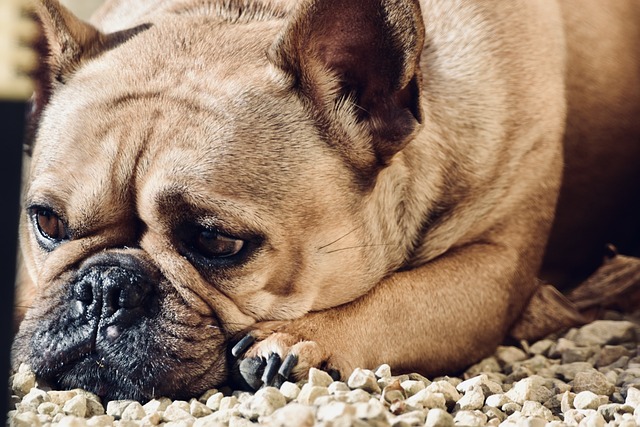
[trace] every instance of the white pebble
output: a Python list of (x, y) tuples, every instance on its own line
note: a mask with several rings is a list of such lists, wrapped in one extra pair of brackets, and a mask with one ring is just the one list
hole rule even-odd
[(461, 425), (473, 427), (478, 426), (482, 426), (486, 424), (487, 420), (487, 416), (479, 411), (475, 411), (459, 410), (455, 415), (453, 421), (455, 425)]
[(239, 401), (236, 396), (226, 396), (221, 399), (221, 401), (220, 399), (219, 410), (227, 410), (232, 409), (238, 405)]
[(500, 408), (507, 403), (513, 402), (504, 394), (494, 394), (492, 395), (487, 397), (486, 400), (486, 405), (497, 408)]
[(196, 399), (191, 399), (189, 403), (190, 407), (189, 411), (192, 416), (198, 418), (206, 416), (212, 413), (212, 410), (203, 403)]
[(161, 398), (159, 399), (153, 399), (143, 405), (143, 409), (144, 409), (146, 414), (150, 414), (163, 411), (171, 404), (171, 400), (167, 398)]
[(127, 421), (137, 420), (141, 420), (146, 414), (146, 413), (142, 405), (138, 402), (133, 401), (123, 411), (121, 415), (121, 419)]
[(36, 413), (30, 412), (26, 412), (24, 413), (15, 414), (11, 420), (10, 426), (14, 427), (40, 427), (41, 423)]
[(334, 381), (332, 377), (326, 372), (315, 368), (310, 368), (308, 376), (308, 382), (313, 386), (327, 387)]
[(574, 398), (573, 405), (577, 409), (596, 409), (600, 406), (608, 403), (608, 396), (600, 396), (590, 391), (583, 391), (576, 394)]
[(207, 407), (214, 411), (217, 411), (220, 407), (221, 402), (224, 396), (223, 393), (219, 392), (212, 395), (207, 399), (206, 404)]
[(523, 416), (528, 417), (537, 417), (546, 420), (551, 420), (553, 417), (553, 413), (547, 408), (543, 406), (540, 402), (534, 401), (525, 401), (520, 412)]
[(135, 401), (129, 400), (114, 400), (108, 402), (106, 410), (107, 415), (113, 416), (115, 419), (119, 419), (126, 408)]
[(66, 415), (68, 416), (65, 416), (58, 422), (57, 427), (87, 427), (87, 421), (83, 418), (71, 415)]
[(109, 415), (96, 415), (87, 420), (87, 427), (109, 427), (113, 426), (114, 419), (115, 418)]
[(401, 387), (406, 391), (407, 396), (411, 396), (422, 390), (426, 388), (424, 382), (415, 380), (406, 380), (401, 383)]
[(442, 393), (430, 392), (427, 387), (426, 389), (420, 391), (414, 395), (405, 400), (405, 403), (413, 407), (420, 407), (430, 409), (435, 408), (446, 409), (446, 405), (447, 403), (445, 397)]
[(298, 396), (300, 392), (300, 388), (297, 384), (287, 381), (286, 381), (280, 386), (280, 391), (285, 398), (289, 401), (295, 400)]
[(634, 387), (629, 387), (627, 391), (627, 395), (625, 400), (625, 404), (626, 404), (634, 408), (634, 409), (639, 407), (640, 405), (640, 390)]
[(370, 394), (361, 389), (355, 389), (347, 393), (346, 398), (347, 402), (351, 403), (366, 402), (371, 398)]
[(313, 386), (307, 382), (302, 388), (299, 394), (296, 399), (297, 402), (307, 405), (312, 405), (318, 397), (323, 396), (329, 395), (328, 389), (325, 387)]
[(352, 389), (361, 389), (366, 391), (370, 393), (380, 393), (381, 389), (377, 383), (377, 379), (375, 375), (372, 371), (365, 369), (356, 368), (352, 373), (347, 381), (347, 385)]
[(346, 392), (350, 392), (351, 390), (348, 386), (348, 385), (341, 381), (334, 381), (328, 386), (328, 390), (331, 395), (334, 395), (340, 393)]
[(182, 403), (182, 402), (178, 401), (174, 401), (171, 405), (169, 405), (163, 413), (163, 419), (166, 421), (171, 421), (190, 420), (194, 418), (189, 411), (190, 408), (188, 403), (186, 401), (186, 409)]
[(375, 376), (380, 379), (384, 379), (392, 377), (391, 376), (391, 369), (389, 365), (387, 364), (381, 364), (375, 371)]
[(580, 424), (581, 427), (604, 427), (606, 423), (605, 419), (604, 418), (600, 413), (596, 412), (587, 416)]
[(523, 404), (526, 400), (531, 400), (543, 403), (549, 399), (554, 394), (546, 386), (546, 380), (540, 376), (536, 375), (532, 375), (517, 382), (506, 394), (511, 400), (519, 404)]
[(444, 380), (434, 381), (430, 385), (426, 387), (426, 390), (434, 393), (441, 393), (444, 397), (447, 404), (455, 404), (461, 397), (460, 393), (456, 389), (454, 385), (449, 382)]
[(456, 406), (457, 406), (462, 410), (476, 410), (481, 409), (484, 405), (484, 395), (480, 386), (474, 386), (466, 392), (457, 402)]
[(62, 409), (65, 414), (83, 418), (86, 416), (87, 409), (87, 405), (86, 398), (81, 395), (76, 395), (65, 403)]
[(276, 427), (310, 427), (314, 425), (314, 421), (315, 419), (313, 409), (309, 406), (296, 403), (291, 403), (279, 409), (273, 413), (269, 420), (269, 425)]
[(29, 393), (30, 390), (35, 387), (36, 383), (36, 378), (34, 373), (26, 370), (17, 372), (12, 378), (12, 388), (15, 394), (21, 397)]
[(355, 408), (353, 405), (342, 402), (336, 402), (334, 401), (322, 406), (318, 408), (317, 416), (318, 420), (327, 422), (328, 421), (332, 421), (344, 415), (351, 416), (355, 415)]
[(454, 423), (453, 416), (443, 409), (438, 408), (434, 408), (429, 410), (426, 418), (425, 427), (451, 427)]

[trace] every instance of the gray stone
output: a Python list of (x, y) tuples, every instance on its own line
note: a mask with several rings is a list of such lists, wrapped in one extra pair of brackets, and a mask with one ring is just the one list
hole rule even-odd
[(599, 345), (616, 344), (635, 340), (636, 336), (635, 328), (634, 324), (628, 321), (597, 320), (580, 328), (573, 340), (575, 342), (581, 345)]
[(584, 391), (590, 391), (599, 395), (611, 395), (615, 390), (615, 386), (609, 382), (605, 375), (594, 369), (590, 369), (589, 371), (580, 372), (576, 373), (575, 377), (572, 383), (573, 391), (577, 393)]
[(631, 352), (623, 346), (619, 345), (605, 345), (600, 351), (596, 360), (596, 367), (602, 367), (610, 365), (617, 361), (623, 357), (627, 357), (631, 356)]
[(525, 378), (517, 382), (506, 394), (512, 401), (521, 404), (528, 400), (532, 400), (543, 404), (546, 401), (553, 395), (552, 391), (547, 388), (547, 380), (537, 375), (534, 375), (527, 378)]
[(543, 339), (536, 342), (530, 346), (528, 350), (530, 354), (535, 355), (541, 354), (542, 355), (548, 355), (551, 348), (554, 344), (554, 341), (549, 339)]
[(557, 375), (561, 377), (566, 381), (572, 381), (578, 373), (588, 371), (594, 370), (593, 365), (587, 362), (574, 362), (569, 364), (561, 365), (557, 366), (555, 370)]

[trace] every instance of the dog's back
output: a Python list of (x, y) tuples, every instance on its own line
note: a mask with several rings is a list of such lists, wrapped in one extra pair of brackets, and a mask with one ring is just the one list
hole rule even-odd
[(606, 243), (614, 243), (622, 253), (638, 251), (640, 239), (640, 121), (640, 2), (633, 0), (605, 2), (597, 0), (561, 0), (567, 44), (567, 78), (566, 82), (568, 113), (565, 141), (565, 171), (556, 220), (552, 234), (546, 259), (546, 271), (549, 280), (558, 285), (569, 285), (592, 272), (602, 260)]

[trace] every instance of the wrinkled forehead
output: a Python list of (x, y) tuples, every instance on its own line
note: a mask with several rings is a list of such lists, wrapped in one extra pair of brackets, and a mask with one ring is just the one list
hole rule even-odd
[[(92, 199), (93, 193), (112, 194), (115, 199), (126, 199), (131, 192), (162, 191), (181, 185), (200, 195), (215, 191), (217, 195), (228, 195), (238, 198), (260, 197), (278, 199), (278, 193), (315, 168), (314, 156), (325, 150), (294, 96), (276, 88), (271, 91), (250, 86), (250, 82), (220, 79), (215, 90), (196, 92), (173, 88), (157, 91), (146, 85), (113, 91), (102, 95), (97, 88), (92, 96), (74, 98), (72, 92), (59, 94), (59, 105), (53, 104), (41, 127), (33, 169), (34, 186), (53, 188), (67, 196), (84, 200)], [(65, 169), (64, 180), (60, 179), (60, 169)]]

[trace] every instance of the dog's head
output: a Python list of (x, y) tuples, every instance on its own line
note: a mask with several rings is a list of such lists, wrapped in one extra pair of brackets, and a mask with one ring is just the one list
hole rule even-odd
[(39, 294), (22, 324), (13, 350), (15, 363), (27, 361), (38, 375), (63, 387), (83, 387), (107, 398), (147, 398), (157, 395), (177, 396), (196, 393), (221, 383), (227, 376), (226, 348), (229, 337), (258, 320), (289, 319), (356, 299), (403, 262), (414, 241), (413, 227), (404, 223), (399, 171), (387, 166), (411, 139), (420, 123), (418, 60), (424, 38), (418, 3), (407, 0), (318, 0), (305, 3), (295, 11), (255, 4), (247, 10), (226, 1), (219, 7), (183, 7), (160, 11), (132, 28), (107, 35), (80, 21), (52, 0), (43, 0), (39, 15), (45, 29), (48, 58), (36, 93), (34, 111), (39, 116), (24, 204), (21, 232), (23, 254)]

